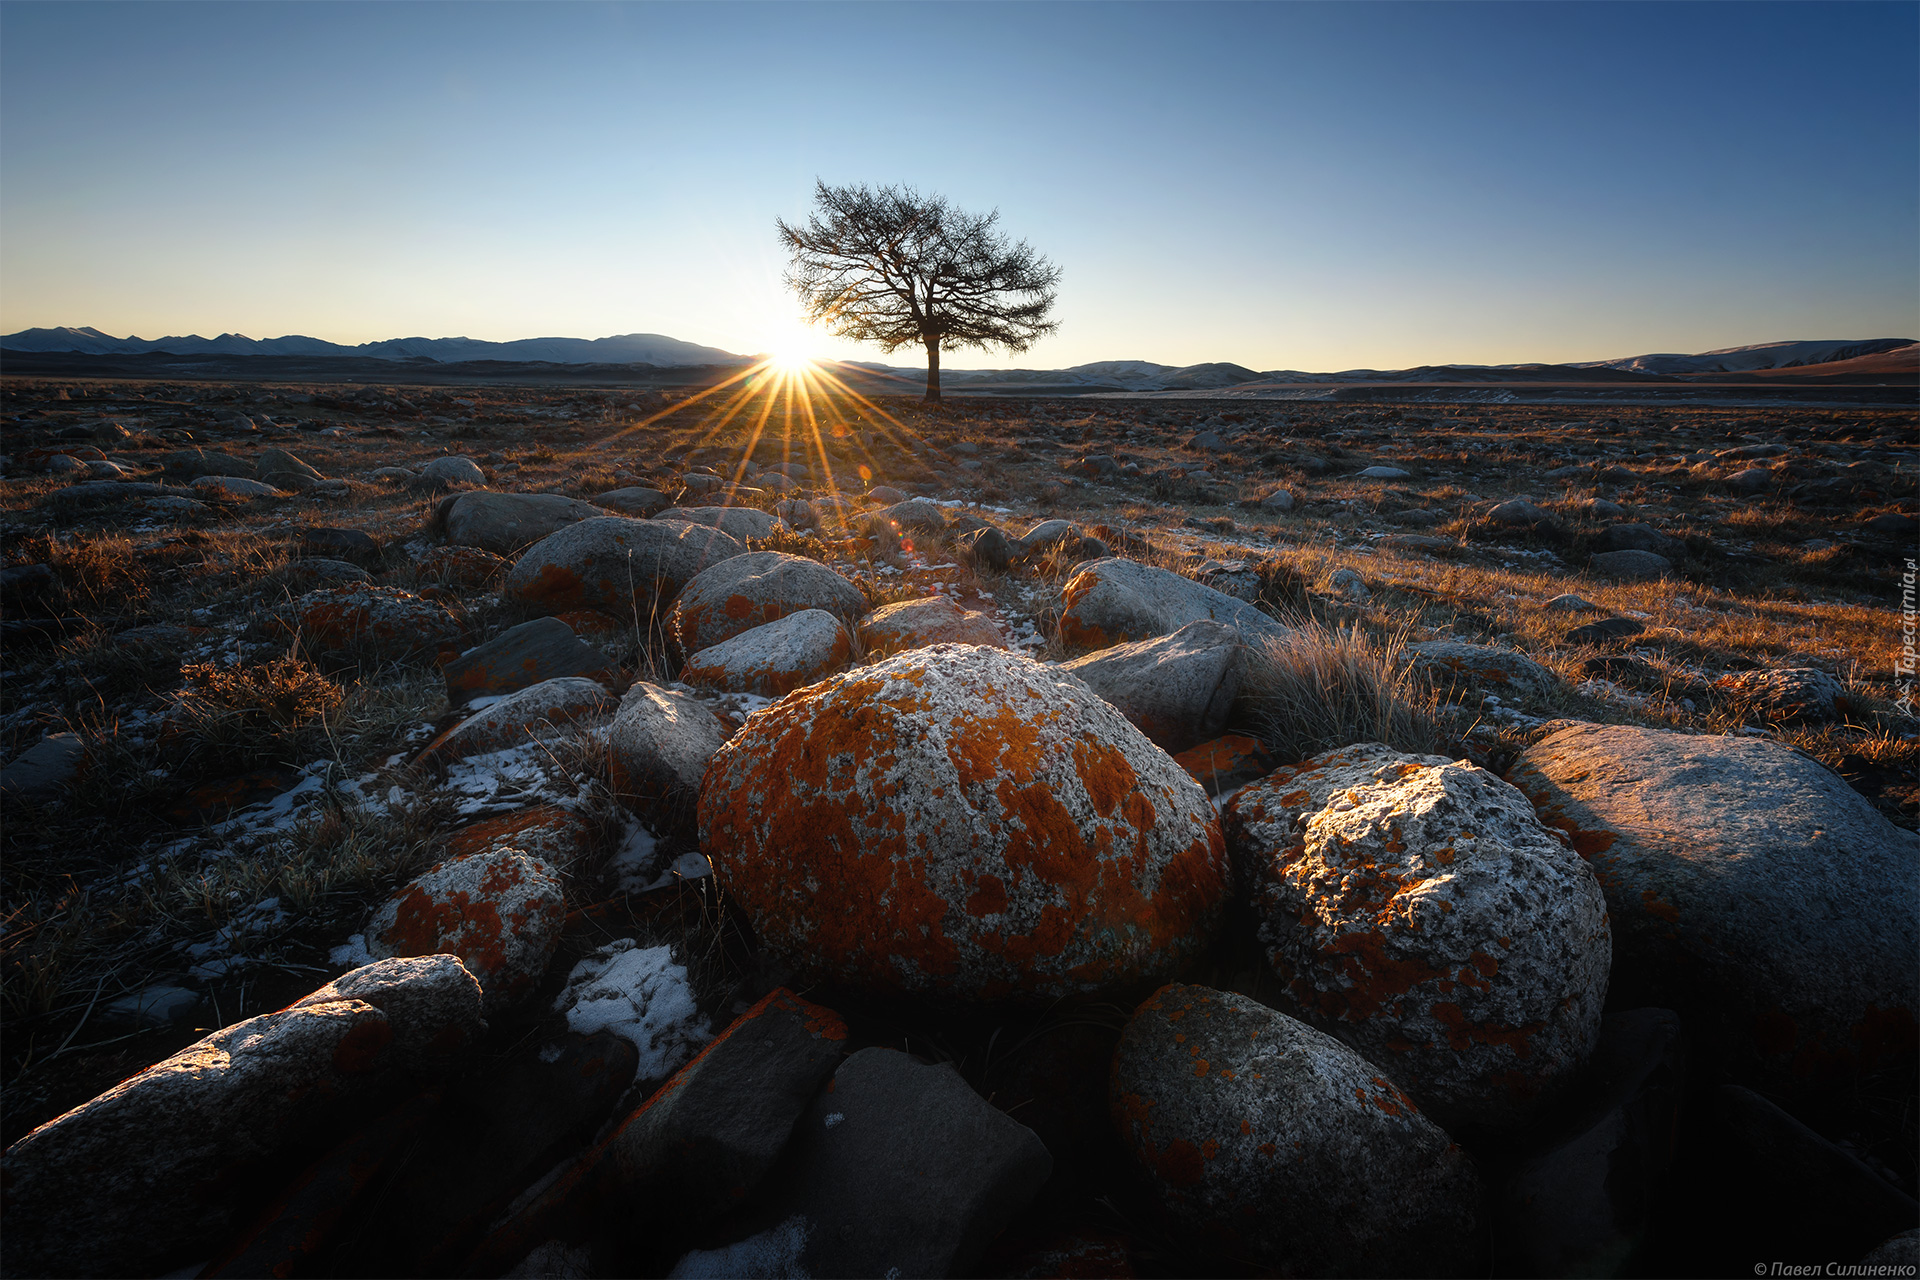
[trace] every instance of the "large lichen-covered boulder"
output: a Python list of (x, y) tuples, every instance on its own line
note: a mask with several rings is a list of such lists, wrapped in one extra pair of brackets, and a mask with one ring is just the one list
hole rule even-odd
[(476, 547), (500, 555), (511, 555), (572, 524), (606, 515), (603, 509), (590, 503), (557, 494), (544, 494), (468, 492), (451, 499), (440, 514), (449, 544)]
[(1219, 830), (1205, 793), (1175, 762), (1086, 687), (1020, 655), (982, 647), (940, 645), (905, 653), (797, 692), (754, 717), (714, 758), (699, 801), (701, 844), (730, 895), (748, 912), (763, 948), (782, 963), (822, 981), (871, 990), (936, 994), (966, 1000), (1045, 1000), (1164, 979), (1209, 943), (1220, 921), (1229, 878)]
[(1606, 896), (1615, 940), (1614, 985), (1629, 1002), (1675, 1008), (1710, 1061), (1754, 1083), (1790, 1091), (1914, 1061), (1920, 1040), (1920, 836), (1893, 826), (1839, 776), (1790, 747), (1762, 738), (1690, 735), (1630, 726), (1578, 725), (1548, 736), (1519, 755), (1508, 776), (1589, 861)]
[(6, 1229), (0, 1233), (0, 1270), (10, 1276), (151, 1275), (206, 1257), (232, 1227), (252, 1179), (288, 1173), (280, 1165), (291, 1150), (324, 1134), (410, 1072), (441, 1069), (483, 1029), (480, 988), (454, 957), (439, 956), (366, 965), (279, 1013), (263, 1015), (224, 1028), (27, 1135), (9, 1147), (0, 1162)]
[(843, 667), (851, 655), (851, 638), (842, 620), (824, 609), (806, 609), (752, 629), (688, 656), (681, 673), (682, 680), (691, 685), (774, 698), (816, 681)]
[(530, 993), (557, 947), (565, 912), (564, 887), (554, 868), (516, 849), (500, 849), (448, 860), (402, 887), (376, 911), (366, 927), (366, 951), (377, 959), (445, 954), (456, 955), (481, 986), (489, 1014), (508, 1007)]
[(1458, 1275), (1476, 1272), (1479, 1180), (1463, 1152), (1381, 1070), (1345, 1045), (1309, 1026), (1237, 994), (1172, 984), (1142, 1003), (1120, 1037), (1110, 1078), (1109, 1103), (1122, 1140), (1177, 1228), (1199, 1246), (1254, 1266), (1260, 1275)]
[(743, 544), (721, 530), (687, 522), (599, 516), (570, 525), (540, 540), (523, 553), (508, 574), (503, 595), (549, 614), (596, 608), (619, 617), (648, 616), (668, 603), (705, 567), (745, 552)]
[(1584, 1064), (1597, 1042), (1612, 953), (1605, 900), (1588, 866), (1539, 821), (1524, 794), (1466, 762), (1402, 754), (1377, 744), (1361, 744), (1277, 772), (1237, 793), (1224, 814), (1229, 846), (1254, 901), (1269, 962), (1306, 1015), (1386, 1069), (1442, 1124), (1512, 1128), (1530, 1119)]
[(1252, 605), (1170, 571), (1122, 558), (1107, 558), (1082, 566), (1062, 588), (1058, 636), (1068, 646), (1092, 649), (1169, 634), (1194, 621), (1209, 620), (1234, 626), (1247, 637), (1289, 635), (1285, 627)]
[(866, 597), (857, 586), (818, 560), (777, 552), (751, 552), (721, 561), (700, 572), (677, 597), (669, 619), (669, 632), (684, 652), (690, 654), (724, 642), (744, 632), (806, 609), (821, 609), (853, 620), (867, 611)]

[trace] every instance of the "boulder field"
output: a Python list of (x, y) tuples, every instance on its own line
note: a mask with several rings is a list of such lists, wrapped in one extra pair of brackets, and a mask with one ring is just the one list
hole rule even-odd
[[(1239, 703), (1250, 648), (1296, 644), (1294, 632), (1248, 601), (1118, 555), (1059, 521), (1017, 539), (971, 527), (973, 554), (1003, 562), (1090, 550), (1059, 579), (1057, 661), (1016, 650), (991, 613), (939, 597), (882, 604), (826, 563), (758, 547), (777, 517), (740, 507), (671, 507), (652, 489), (601, 495), (632, 515), (546, 495), (489, 495), (449, 466), (435, 575), (497, 583), (514, 622), (479, 643), (423, 576), (418, 593), (342, 575), (291, 600), (276, 621), (315, 649), (395, 660), (437, 653), (455, 720), (405, 758), (441, 777), (487, 755), (566, 748), (602, 765), (591, 797), (481, 798), (331, 957), (342, 975), (283, 1009), (225, 1027), (19, 1140), (3, 1158), (6, 1274), (920, 1275), (995, 1274), (1557, 1275), (1658, 1268), (1657, 1223), (1682, 1174), (1821, 1170), (1838, 1239), (1898, 1256), (1920, 1205), (1794, 1113), (1829, 1117), (1911, 1075), (1920, 1052), (1920, 846), (1824, 767), (1776, 742), (1584, 723), (1543, 733), (1499, 775), (1472, 761), (1354, 741), (1306, 759), (1270, 758)], [(1557, 677), (1518, 653), (1451, 642), (1417, 646), (1408, 664), (1433, 683), (1549, 689)], [(940, 505), (903, 499), (869, 515), (870, 536), (908, 541), (950, 527)], [(642, 628), (664, 641), (662, 666), (622, 668), (611, 647)], [(1827, 690), (1746, 691), (1812, 717)]]

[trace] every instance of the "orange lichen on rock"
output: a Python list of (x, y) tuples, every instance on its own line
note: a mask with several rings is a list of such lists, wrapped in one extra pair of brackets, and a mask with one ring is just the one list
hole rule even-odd
[(757, 716), (716, 755), (700, 799), (701, 844), (726, 888), (747, 908), (761, 942), (784, 961), (816, 978), (867, 988), (932, 992), (971, 999), (1046, 1000), (1166, 973), (1206, 945), (1219, 919), (1226, 887), (1223, 844), (1205, 796), (1179, 768), (1106, 704), (1023, 656), (967, 645), (916, 650), (801, 691)]
[[(1299, 1006), (1327, 1028), (1386, 1064), (1427, 1110), (1450, 1122), (1506, 1127), (1521, 1123), (1583, 1064), (1597, 1038), (1612, 951), (1605, 902), (1592, 870), (1543, 827), (1525, 796), (1480, 770), (1436, 757), (1411, 757), (1365, 743), (1280, 770), (1237, 794), (1224, 815), (1235, 862), (1256, 900), (1270, 962)], [(1531, 927), (1516, 940), (1509, 921), (1520, 903)]]

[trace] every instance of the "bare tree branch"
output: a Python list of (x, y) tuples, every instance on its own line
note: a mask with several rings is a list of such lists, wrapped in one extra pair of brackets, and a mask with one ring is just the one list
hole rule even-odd
[(911, 187), (830, 186), (816, 181), (814, 214), (801, 227), (776, 219), (776, 227), (791, 256), (785, 282), (798, 294), (810, 322), (824, 324), (834, 335), (874, 343), (889, 352), (913, 343), (923, 345), (928, 355), (927, 400), (939, 401), (939, 352), (999, 346), (1018, 353), (1057, 330), (1058, 323), (1048, 319), (1062, 271), (1023, 242), (1011, 242), (997, 230), (999, 211), (976, 215), (957, 210), (942, 196), (923, 196)]

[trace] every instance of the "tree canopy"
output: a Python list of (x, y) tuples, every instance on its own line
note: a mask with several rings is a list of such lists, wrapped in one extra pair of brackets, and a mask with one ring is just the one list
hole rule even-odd
[(974, 214), (958, 210), (942, 196), (923, 196), (911, 187), (830, 186), (817, 181), (813, 213), (802, 227), (775, 220), (792, 257), (785, 279), (801, 298), (810, 322), (824, 323), (833, 335), (876, 344), (888, 352), (916, 342), (927, 350), (927, 401), (939, 401), (940, 351), (998, 346), (1019, 353), (1059, 327), (1049, 317), (1061, 271), (1023, 241), (1013, 242), (996, 229), (1000, 213)]

